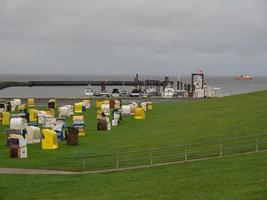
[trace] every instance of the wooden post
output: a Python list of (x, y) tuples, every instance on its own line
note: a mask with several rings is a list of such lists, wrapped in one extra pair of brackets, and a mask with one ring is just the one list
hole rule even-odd
[(188, 149), (187, 145), (185, 145), (184, 152), (184, 160), (187, 161), (188, 159)]
[(223, 155), (223, 145), (221, 141), (220, 143), (220, 157), (224, 156)]
[(256, 152), (260, 151), (259, 150), (258, 143), (258, 138), (256, 138)]
[(117, 153), (116, 155), (116, 167), (118, 170), (119, 166), (119, 157)]
[(153, 165), (153, 160), (152, 156), (153, 156), (152, 150), (150, 150), (150, 165)]
[(86, 166), (85, 163), (85, 158), (82, 158), (82, 170), (84, 171)]

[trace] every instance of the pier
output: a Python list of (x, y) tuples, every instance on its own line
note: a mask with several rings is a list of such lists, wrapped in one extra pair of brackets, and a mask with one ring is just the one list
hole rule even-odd
[[(0, 90), (10, 87), (25, 87), (44, 86), (86, 86), (90, 84), (90, 85), (95, 86), (99, 86), (103, 85), (103, 83), (108, 86), (124, 86), (122, 85), (129, 86), (135, 86), (137, 85), (135, 81), (30, 81), (25, 82), (13, 81), (8, 81), (6, 82), (0, 82)], [(163, 82), (158, 81), (157, 86), (163, 86), (167, 84), (163, 81)], [(138, 81), (138, 85), (143, 86), (145, 86), (144, 81)]]
[(104, 88), (106, 87), (104, 86), (132, 86), (139, 89), (143, 86), (145, 90), (147, 86), (153, 86), (157, 88), (157, 91), (160, 91), (160, 87), (166, 88), (165, 87), (169, 84), (173, 85), (173, 84), (172, 80), (171, 82), (168, 77), (165, 77), (164, 81), (154, 80), (140, 80), (138, 75), (137, 73), (133, 81), (81, 81), (12, 81), (0, 82), (0, 90), (10, 87), (24, 87), (45, 86), (85, 86), (89, 85), (94, 86), (100, 86)]

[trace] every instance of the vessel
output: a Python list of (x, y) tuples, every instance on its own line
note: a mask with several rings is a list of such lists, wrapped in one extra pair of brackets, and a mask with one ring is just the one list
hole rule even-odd
[(111, 96), (116, 98), (120, 96), (120, 94), (119, 89), (115, 88), (114, 88), (111, 94)]
[(123, 89), (120, 94), (120, 96), (124, 97), (128, 96), (128, 92), (124, 89)]
[(141, 95), (141, 91), (137, 89), (133, 89), (131, 93), (130, 92), (130, 97), (140, 97)]
[(153, 96), (157, 96), (157, 91), (155, 86), (150, 86), (146, 88), (145, 93), (148, 94), (146, 95), (150, 97)]
[(162, 97), (165, 98), (173, 98), (175, 94), (175, 92), (174, 88), (169, 85), (167, 85), (162, 94)]
[(245, 73), (246, 74), (239, 75), (241, 76), (236, 76), (235, 79), (238, 80), (253, 80), (253, 77)]
[(109, 97), (110, 96), (108, 91), (104, 90), (100, 92), (100, 96), (103, 97)]
[(84, 91), (85, 95), (90, 97), (94, 96), (94, 91), (91, 86), (92, 85), (88, 85)]

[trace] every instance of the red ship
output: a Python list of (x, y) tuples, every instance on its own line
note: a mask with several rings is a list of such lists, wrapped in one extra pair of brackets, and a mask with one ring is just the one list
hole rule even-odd
[(236, 76), (235, 79), (238, 80), (253, 80), (253, 77), (247, 74), (242, 74), (244, 75)]

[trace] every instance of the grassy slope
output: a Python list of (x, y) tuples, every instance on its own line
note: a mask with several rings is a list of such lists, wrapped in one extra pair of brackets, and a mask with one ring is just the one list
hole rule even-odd
[(42, 175), (0, 175), (0, 194), (1, 200), (16, 199), (22, 200), (39, 199), (37, 200), (62, 199), (66, 200), (71, 199), (83, 200), (81, 199), (108, 200), (131, 199), (171, 200), (176, 199), (197, 200), (225, 200), (263, 200), (267, 198), (267, 184), (266, 180), (267, 176), (267, 151), (261, 153), (216, 159), (205, 161), (200, 161), (156, 168), (137, 170), (119, 173), (84, 175), (56, 176)]
[[(223, 158), (148, 169), (137, 170), (120, 173), (85, 175), (59, 176), (10, 175), (0, 175), (0, 199), (101, 199), (171, 199), (200, 199), (255, 200), (267, 199), (267, 152), (261, 153)], [(39, 145), (29, 145), (29, 158), (26, 160), (8, 159), (8, 149), (4, 145), (3, 135), (1, 135), (0, 160), (0, 166), (14, 166), (37, 167), (47, 166), (50, 160), (57, 159), (67, 154), (86, 153), (103, 153), (149, 147), (188, 143), (224, 138), (241, 136), (267, 132), (267, 101), (267, 91), (257, 93), (196, 102), (186, 102), (154, 104), (154, 110), (149, 113), (145, 121), (135, 121), (130, 118), (125, 119), (122, 126), (115, 129), (108, 134), (95, 131), (95, 110), (88, 114), (88, 129), (90, 133), (85, 138), (81, 138), (81, 145), (76, 147), (70, 147), (60, 142), (60, 149), (55, 151), (41, 151)]]
[[(86, 113), (87, 127), (87, 136), (80, 139), (80, 146), (67, 146), (64, 142), (60, 142), (60, 149), (52, 151), (44, 151), (40, 149), (40, 144), (28, 145), (29, 159), (9, 159), (9, 149), (4, 146), (5, 142), (5, 138), (4, 134), (0, 134), (0, 166), (24, 167), (37, 168), (58, 167), (56, 166), (65, 164), (60, 163), (60, 158), (71, 154), (90, 154), (88, 155), (127, 151), (130, 150), (178, 144), (192, 143), (216, 139), (229, 138), (241, 136), (254, 135), (267, 132), (267, 126), (266, 122), (267, 118), (267, 92), (256, 92), (258, 93), (240, 95), (218, 99), (203, 100), (195, 102), (176, 102), (154, 103), (153, 111), (148, 113), (145, 121), (137, 121), (130, 117), (125, 117), (120, 127), (116, 127), (109, 133), (96, 131), (95, 117), (96, 110), (95, 108)], [(0, 127), (2, 133), (4, 127)]]

